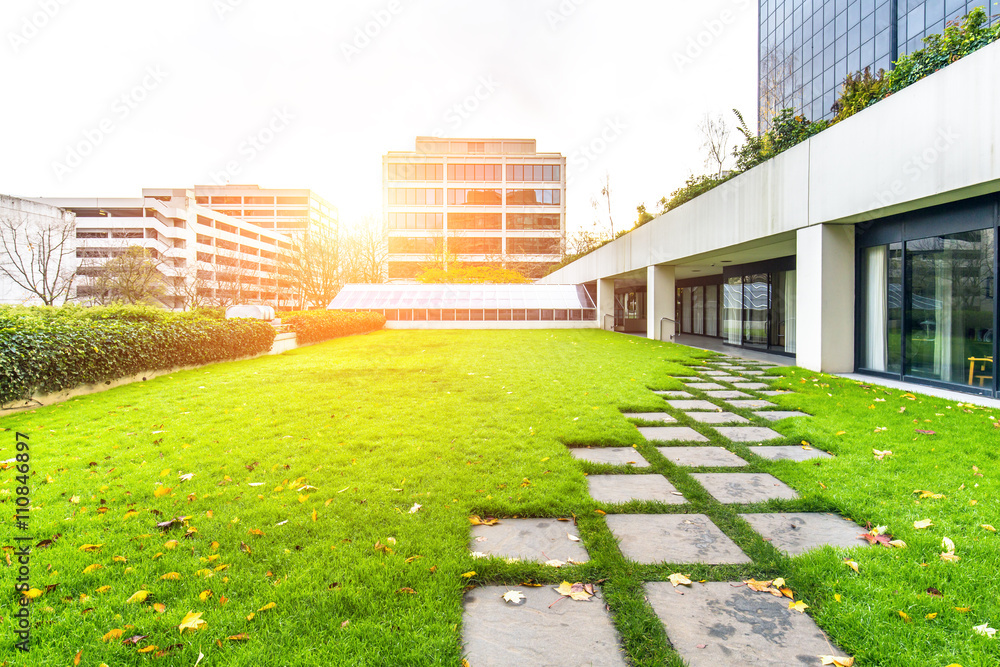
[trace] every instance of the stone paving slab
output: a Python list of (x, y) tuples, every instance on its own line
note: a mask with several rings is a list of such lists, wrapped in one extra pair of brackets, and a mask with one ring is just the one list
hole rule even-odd
[(592, 463), (614, 465), (628, 465), (636, 467), (648, 467), (649, 464), (640, 453), (633, 448), (615, 448), (598, 447), (594, 448), (573, 448), (569, 451), (575, 459), (588, 461)]
[(779, 480), (771, 475), (762, 473), (695, 473), (690, 475), (704, 487), (706, 491), (720, 502), (726, 504), (744, 504), (762, 502), (773, 499), (795, 499), (799, 497), (795, 491)]
[(727, 383), (738, 382), (742, 381), (742, 379), (736, 376), (730, 375), (722, 375), (720, 376), (711, 376), (706, 379), (712, 382), (723, 382)]
[(748, 419), (730, 412), (687, 412), (686, 415), (698, 422), (709, 424), (745, 423), (749, 423)]
[(750, 451), (763, 458), (774, 461), (780, 460), (803, 461), (820, 458), (834, 458), (826, 452), (813, 448), (807, 450), (800, 446), (759, 446), (757, 447), (750, 447)]
[(737, 383), (732, 383), (733, 387), (743, 390), (756, 390), (767, 389), (768, 385), (766, 383), (758, 382), (739, 382)]
[(703, 378), (696, 376), (673, 376), (675, 379), (687, 382), (695, 382), (703, 380)]
[(702, 563), (713, 564), (746, 563), (752, 562), (707, 516), (699, 514), (609, 515), (605, 517), (608, 528), (618, 541), (622, 553), (628, 558), (638, 563), (648, 564), (661, 563)]
[(759, 394), (769, 396), (776, 396), (793, 394), (794, 392), (786, 390), (763, 390), (758, 392)]
[(660, 442), (709, 442), (708, 438), (689, 427), (641, 427), (638, 429), (641, 435), (649, 441)]
[(756, 399), (752, 399), (748, 400), (727, 400), (726, 403), (738, 409), (758, 409), (774, 407), (779, 407), (775, 404), (766, 400)]
[(748, 465), (746, 461), (723, 447), (710, 447), (701, 446), (697, 447), (657, 447), (658, 452), (674, 464), (685, 467), (741, 467)]
[[(534, 587), (491, 586), (476, 588), (465, 595), (462, 631), (463, 650), (468, 663), (477, 667), (526, 667), (532, 665), (598, 665), (604, 667), (626, 667), (626, 663), (614, 625), (596, 586), (597, 596), (586, 602), (562, 599), (552, 586)], [(517, 605), (505, 602), (501, 597), (509, 591), (516, 591), (524, 595), (524, 601)]]
[(685, 384), (687, 388), (701, 391), (712, 390), (722, 390), (726, 388), (724, 386), (713, 382), (698, 382), (692, 383)]
[(744, 370), (740, 372), (740, 375), (751, 376), (763, 375), (766, 373), (761, 370)]
[(694, 396), (688, 392), (684, 391), (655, 391), (652, 393), (662, 396), (673, 398), (691, 398)]
[(510, 558), (543, 563), (552, 559), (581, 563), (589, 560), (588, 554), (580, 542), (569, 537), (579, 538), (579, 532), (572, 521), (561, 521), (550, 518), (524, 518), (520, 519), (502, 519), (494, 526), (479, 525), (471, 527), (470, 550), (497, 557)]
[(734, 442), (762, 442), (770, 440), (785, 438), (785, 436), (769, 428), (763, 427), (743, 426), (745, 427), (715, 427), (715, 430), (724, 437)]
[(868, 542), (858, 537), (867, 531), (855, 523), (840, 516), (826, 513), (758, 513), (739, 515), (745, 520), (763, 537), (779, 550), (791, 556), (796, 556), (812, 549), (819, 548), (827, 545), (846, 548), (861, 546), (869, 546)]
[(762, 411), (755, 413), (757, 416), (770, 421), (779, 421), (790, 418), (801, 417), (808, 417), (812, 415), (798, 411)]
[(644, 413), (623, 413), (623, 416), (628, 419), (640, 420), (650, 422), (676, 422), (676, 419), (667, 413), (657, 412), (648, 412)]
[(733, 365), (728, 368), (731, 371), (741, 371), (746, 370), (746, 367), (741, 365)]
[(685, 411), (722, 411), (722, 408), (708, 401), (700, 400), (666, 400), (667, 404), (674, 409)]
[(795, 665), (820, 665), (819, 655), (843, 655), (817, 626), (810, 616), (788, 608), (788, 599), (754, 591), (738, 582), (695, 583), (680, 595), (669, 582), (646, 583), (647, 597), (654, 611), (663, 623), (670, 643), (690, 667), (719, 667), (731, 665), (753, 665), (757, 667), (785, 667)]
[(711, 398), (724, 399), (752, 398), (750, 395), (740, 391), (732, 390), (717, 390), (715, 391), (706, 391), (705, 394)]
[(709, 370), (701, 372), (702, 375), (711, 376), (725, 376), (730, 374), (725, 371), (719, 370)]
[(599, 502), (616, 504), (629, 502), (634, 500), (643, 501), (652, 501), (667, 504), (682, 504), (687, 502), (672, 484), (661, 475), (592, 475), (587, 478), (589, 491), (592, 498)]

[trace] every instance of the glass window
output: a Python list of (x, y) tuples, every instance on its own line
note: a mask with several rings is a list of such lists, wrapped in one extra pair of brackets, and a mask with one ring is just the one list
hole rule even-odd
[(692, 333), (702, 335), (706, 332), (704, 330), (705, 308), (705, 288), (702, 286), (697, 286), (692, 289), (693, 315), (693, 328)]
[(725, 341), (730, 344), (737, 345), (742, 345), (742, 326), (743, 292), (742, 277), (730, 277), (723, 286), (723, 295), (724, 299), (723, 308), (723, 330)]
[(769, 299), (770, 294), (767, 274), (756, 274), (744, 277), (743, 292), (743, 341), (745, 345), (764, 346), (768, 345), (768, 321)]
[(705, 334), (709, 336), (718, 336), (718, 325), (719, 305), (718, 301), (719, 285), (709, 285), (705, 287)]
[(681, 329), (682, 333), (692, 333), (692, 288), (681, 288)]

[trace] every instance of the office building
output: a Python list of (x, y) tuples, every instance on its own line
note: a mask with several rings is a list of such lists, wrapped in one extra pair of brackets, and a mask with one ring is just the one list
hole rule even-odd
[(334, 206), (308, 189), (280, 189), (262, 188), (257, 185), (195, 185), (194, 192), (196, 203), (200, 206), (211, 209), (230, 217), (241, 219), (263, 229), (274, 230), (286, 234), (302, 233), (317, 226), (336, 237), (339, 223), (338, 211)]
[(982, 7), (993, 22), (1000, 21), (1000, 0), (759, 0), (759, 127), (764, 131), (782, 108), (793, 108), (810, 120), (830, 119), (833, 115), (831, 109), (847, 75), (870, 68), (873, 74), (880, 69), (889, 70), (895, 60), (922, 47), (922, 39), (928, 35), (942, 33), (949, 22), (960, 21), (976, 7)]
[(429, 264), (501, 265), (534, 278), (542, 275), (561, 259), (566, 226), (566, 159), (559, 153), (538, 153), (535, 140), (515, 139), (450, 139), (418, 137), (414, 152), (390, 152), (383, 157), (384, 208), (387, 228), (388, 277), (390, 281), (412, 280)]

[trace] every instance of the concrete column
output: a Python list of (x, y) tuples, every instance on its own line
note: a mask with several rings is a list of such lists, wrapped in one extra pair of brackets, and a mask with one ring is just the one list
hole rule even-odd
[(814, 371), (830, 373), (854, 372), (855, 368), (854, 346), (855, 336), (855, 233), (853, 225), (823, 224), (797, 230), (797, 311), (796, 364)]
[[(597, 297), (598, 319), (598, 326), (603, 329), (609, 330), (613, 330), (613, 324), (615, 300), (615, 282), (613, 278), (597, 279)], [(606, 318), (607, 314), (612, 317)]]
[(675, 266), (647, 266), (647, 302), (646, 306), (647, 328), (647, 337), (651, 340), (669, 340), (675, 333), (675, 324), (667, 322), (660, 323), (663, 318), (675, 319), (676, 312)]

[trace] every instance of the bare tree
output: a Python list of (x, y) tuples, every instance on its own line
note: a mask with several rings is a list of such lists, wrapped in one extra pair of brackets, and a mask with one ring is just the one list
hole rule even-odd
[(386, 265), (388, 257), (387, 235), (385, 225), (372, 216), (367, 216), (352, 230), (343, 230), (340, 240), (342, 283), (376, 284), (386, 282)]
[(800, 110), (804, 103), (804, 88), (800, 79), (796, 75), (796, 60), (794, 55), (788, 55), (779, 47), (775, 46), (764, 53), (759, 66), (759, 105), (758, 132), (762, 134), (770, 128), (772, 120), (785, 108)]
[[(227, 307), (231, 305), (242, 304), (249, 300), (259, 300), (259, 293), (261, 288), (259, 275), (259, 263), (245, 258), (236, 250), (217, 247), (215, 259), (215, 287), (213, 299), (213, 304), (220, 307)], [(279, 283), (282, 277), (277, 276)]]
[(208, 271), (195, 267), (191, 267), (177, 273), (173, 280), (171, 295), (187, 310), (202, 308), (210, 304), (213, 284)]
[(290, 279), (296, 290), (304, 300), (317, 307), (325, 308), (341, 290), (340, 246), (337, 236), (327, 229), (314, 226), (305, 233), (295, 235), (292, 239), (291, 248), (278, 261), (279, 272)]
[(167, 279), (162, 271), (164, 263), (143, 246), (130, 246), (118, 252), (112, 250), (113, 256), (97, 266), (86, 267), (82, 273), (91, 277), (86, 292), (91, 302), (103, 305), (114, 303), (139, 304), (159, 304), (162, 297), (167, 295)]
[(7, 212), (0, 216), (0, 274), (11, 280), (16, 286), (38, 297), (47, 307), (68, 298), (75, 279), (75, 219), (70, 216), (63, 218), (34, 218), (23, 212)]
[(706, 113), (699, 125), (703, 140), (702, 147), (706, 152), (705, 166), (713, 169), (716, 178), (722, 178), (725, 170), (725, 164), (729, 157), (730, 138), (732, 133), (732, 129), (721, 115), (713, 117)]

